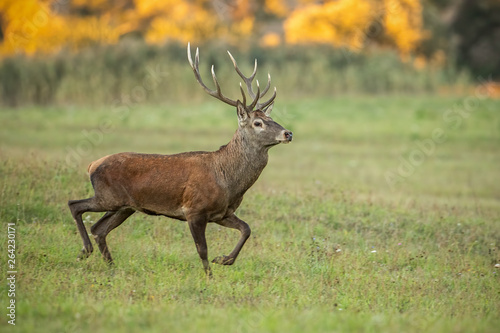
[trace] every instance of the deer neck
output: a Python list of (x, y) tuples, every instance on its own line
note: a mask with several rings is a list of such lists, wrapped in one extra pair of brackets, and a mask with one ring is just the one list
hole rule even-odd
[(242, 131), (237, 130), (232, 139), (227, 145), (221, 147), (216, 153), (218, 156), (217, 160), (218, 170), (218, 176), (224, 185), (226, 185), (231, 195), (242, 195), (253, 185), (260, 175), (262, 171), (267, 164), (268, 158), (268, 151), (269, 147), (263, 147), (258, 145), (247, 138)]

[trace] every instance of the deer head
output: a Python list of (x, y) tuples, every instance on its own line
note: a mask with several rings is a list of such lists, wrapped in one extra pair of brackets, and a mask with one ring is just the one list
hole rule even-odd
[(223, 95), (218, 81), (215, 72), (213, 64), (211, 70), (212, 76), (216, 89), (212, 90), (202, 81), (199, 69), (199, 50), (197, 47), (194, 62), (191, 56), (190, 44), (188, 43), (187, 53), (189, 62), (198, 82), (207, 93), (229, 105), (236, 107), (239, 125), (238, 129), (245, 138), (251, 139), (254, 145), (267, 148), (280, 143), (288, 143), (292, 141), (293, 135), (291, 131), (286, 130), (280, 125), (273, 120), (270, 116), (276, 96), (276, 86), (271, 97), (267, 100), (263, 102), (261, 100), (269, 90), (271, 82), (271, 77), (269, 73), (266, 87), (261, 92), (259, 83), (256, 79), (257, 92), (254, 92), (252, 84), (257, 72), (257, 61), (256, 59), (253, 72), (248, 78), (241, 72), (234, 58), (228, 50), (228, 52), (235, 69), (238, 74), (243, 80), (246, 86), (251, 102), (247, 106), (247, 98), (241, 82), (240, 83), (240, 88), (242, 100), (233, 100)]

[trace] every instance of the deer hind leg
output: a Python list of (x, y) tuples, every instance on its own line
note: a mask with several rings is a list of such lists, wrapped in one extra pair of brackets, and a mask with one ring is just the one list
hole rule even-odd
[(83, 249), (77, 259), (83, 259), (88, 257), (93, 251), (93, 247), (82, 219), (82, 214), (86, 212), (95, 212), (106, 211), (103, 208), (102, 210), (95, 197), (79, 200), (71, 200), (67, 202), (81, 237), (83, 241)]
[(203, 265), (205, 271), (208, 276), (212, 276), (210, 265), (208, 259), (208, 249), (205, 234), (206, 227), (207, 223), (206, 219), (202, 218), (197, 218), (193, 219), (188, 219), (188, 224), (193, 238), (199, 255), (202, 261)]
[(240, 238), (237, 244), (231, 253), (227, 256), (220, 256), (216, 258), (211, 262), (224, 265), (232, 265), (238, 256), (244, 244), (251, 234), (251, 230), (248, 224), (243, 221), (237, 217), (233, 213), (233, 215), (223, 220), (216, 222), (218, 224), (225, 227), (239, 230), (241, 234)]
[(106, 262), (112, 264), (112, 258), (109, 251), (106, 241), (106, 236), (114, 229), (120, 225), (129, 217), (136, 211), (130, 208), (126, 208), (116, 211), (109, 211), (97, 222), (91, 227), (91, 232), (94, 237), (99, 249), (103, 256)]

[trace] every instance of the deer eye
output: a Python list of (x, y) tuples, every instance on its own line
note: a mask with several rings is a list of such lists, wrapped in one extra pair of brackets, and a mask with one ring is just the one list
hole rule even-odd
[(261, 127), (262, 126), (262, 122), (260, 121), (255, 121), (254, 124), (255, 127)]

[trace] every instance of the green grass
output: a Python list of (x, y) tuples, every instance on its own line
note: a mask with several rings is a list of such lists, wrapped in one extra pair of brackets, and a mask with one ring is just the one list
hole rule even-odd
[[(224, 332), (496, 332), (500, 324), (500, 270), (493, 267), (499, 262), (500, 218), (500, 101), (479, 100), (466, 118), (451, 122), (442, 117), (446, 111), (464, 103), (465, 97), (355, 97), (277, 102), (273, 118), (295, 133), (293, 144), (272, 148), (269, 163), (258, 182), (247, 194), (237, 214), (251, 225), (253, 233), (233, 267), (213, 266), (214, 278), (206, 279), (186, 223), (136, 214), (107, 238), (116, 266), (107, 268), (98, 252), (82, 263), (75, 260), (82, 243), (66, 205), (67, 200), (88, 197), (93, 193), (85, 171), (89, 162), (109, 153), (124, 151), (171, 153), (189, 150), (215, 150), (230, 139), (237, 123), (234, 111), (211, 100), (196, 105), (178, 104), (155, 106), (140, 105), (126, 114), (110, 112), (110, 108), (47, 108), (5, 109), (0, 112), (0, 213), (2, 245), (1, 266), (7, 272), (6, 234), (8, 221), (16, 223), (17, 261), (17, 317), (15, 329), (6, 323), (7, 284), (0, 285), (1, 332)], [(439, 127), (447, 136), (408, 176), (391, 186), (386, 181), (387, 171), (398, 175), (398, 167)], [(207, 230), (210, 258), (229, 252), (238, 240), (238, 233), (210, 224)], [(99, 218), (99, 214), (87, 214), (87, 228)], [(105, 124), (111, 124), (102, 137), (94, 133)], [(84, 154), (67, 153), (81, 150)]]

